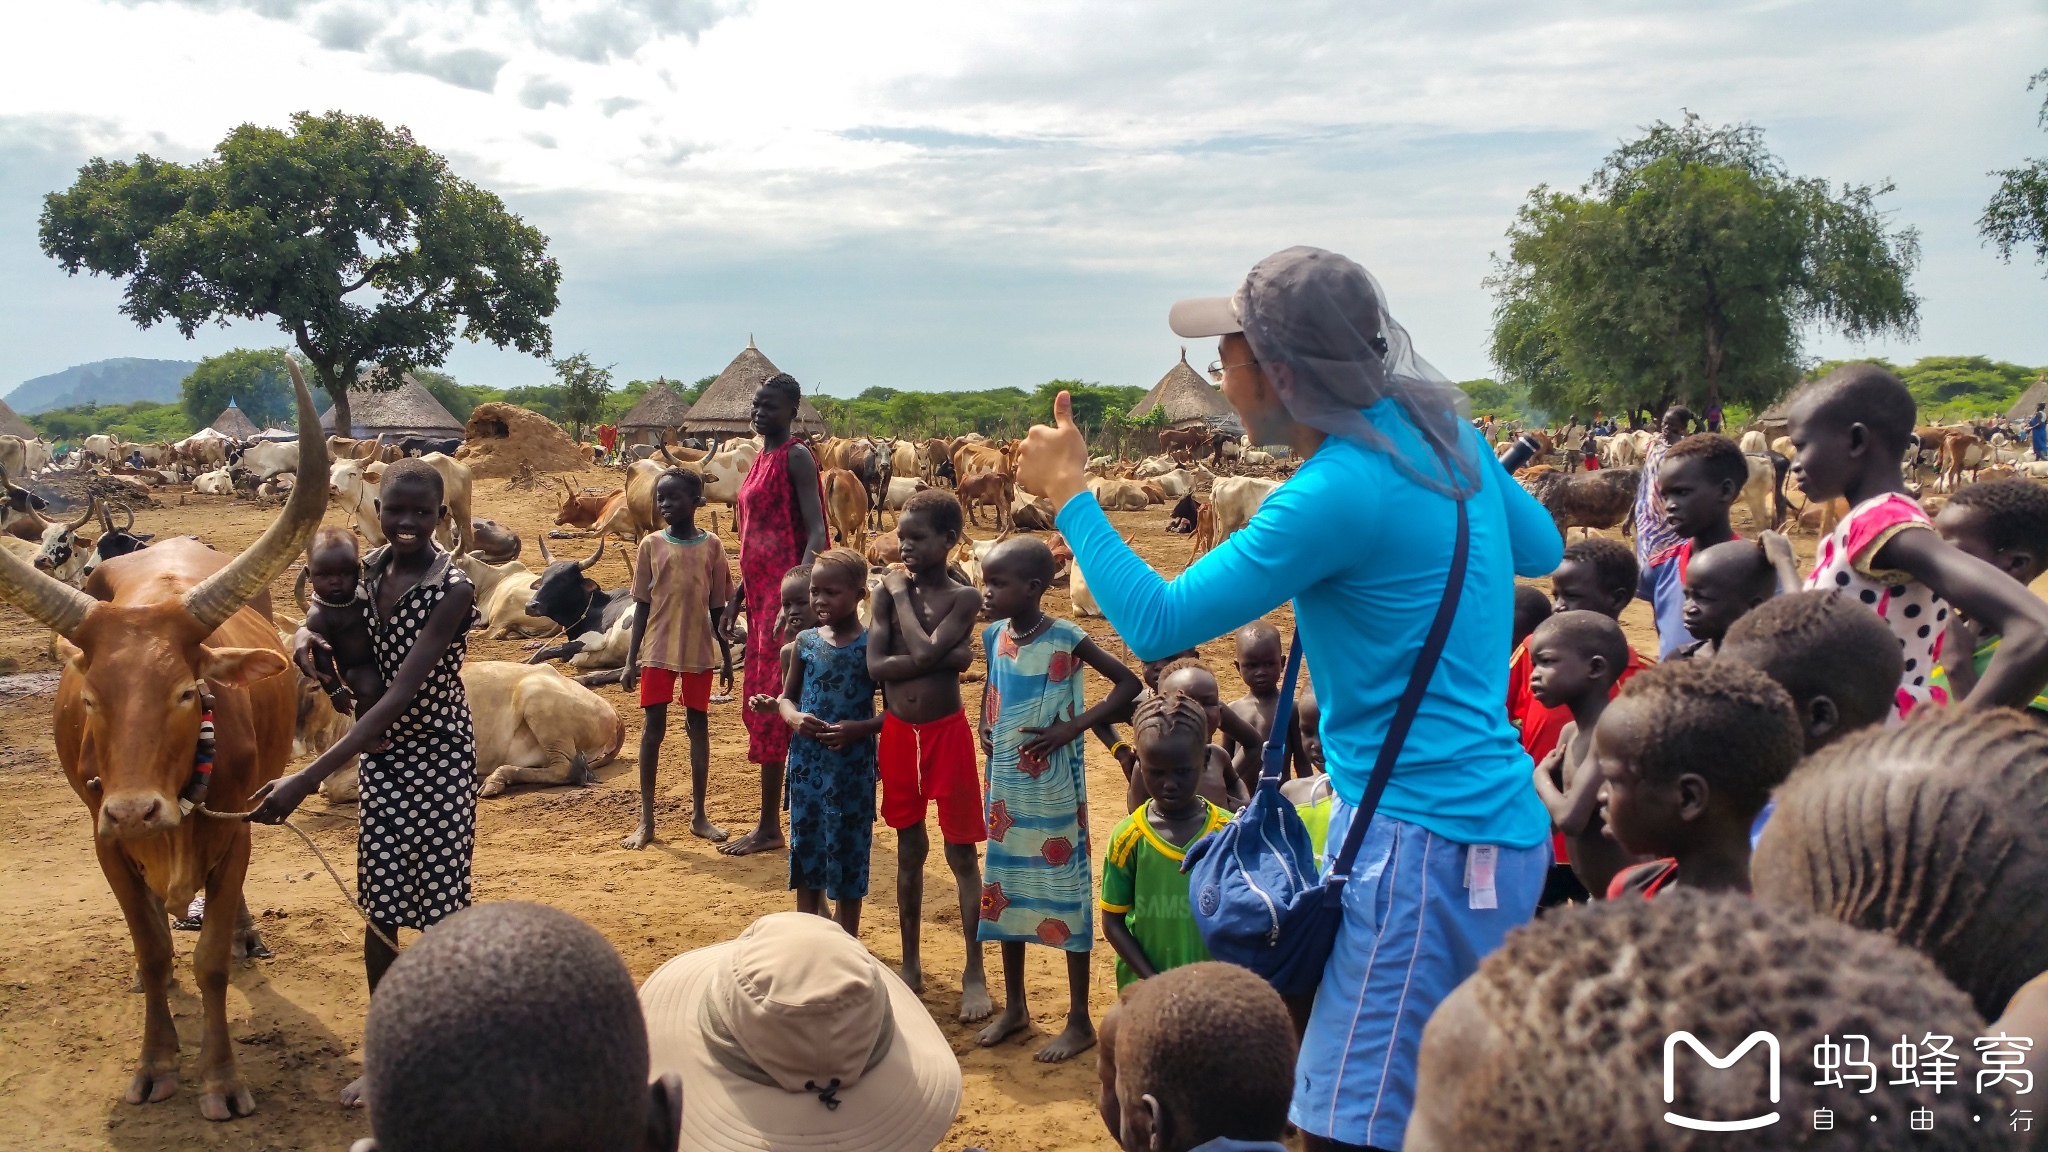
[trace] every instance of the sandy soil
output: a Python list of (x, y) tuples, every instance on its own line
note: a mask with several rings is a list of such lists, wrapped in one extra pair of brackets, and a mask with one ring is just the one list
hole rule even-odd
[[(89, 823), (58, 769), (49, 730), (53, 675), (42, 690), (0, 698), (0, 923), (0, 1130), (0, 1145), (34, 1149), (341, 1148), (369, 1131), (363, 1114), (339, 1109), (335, 1096), (360, 1070), (360, 1036), (368, 999), (360, 965), (360, 924), (305, 846), (285, 828), (257, 827), (246, 897), (276, 958), (236, 964), (229, 999), (231, 1026), (259, 1111), (233, 1123), (209, 1124), (198, 1116), (190, 1062), (198, 1045), (199, 1007), (188, 959), (197, 934), (175, 933), (181, 976), (171, 998), (186, 1053), (186, 1079), (170, 1102), (137, 1108), (120, 1102), (140, 1045), (142, 1002), (129, 990), (134, 968), (126, 929), (92, 855)], [(658, 844), (637, 854), (618, 847), (635, 818), (639, 709), (614, 687), (600, 689), (629, 725), (623, 752), (591, 788), (524, 789), (480, 803), (474, 875), (476, 900), (535, 900), (568, 910), (604, 932), (638, 979), (677, 953), (730, 938), (761, 913), (791, 907), (783, 856), (728, 859), (687, 834), (687, 759), (679, 724), (664, 751)], [(1033, 1032), (986, 1050), (956, 1018), (963, 945), (950, 876), (935, 853), (928, 866), (923, 914), (928, 1008), (942, 1022), (966, 1073), (962, 1112), (941, 1148), (1035, 1151), (1113, 1148), (1093, 1110), (1095, 1060), (1088, 1055), (1061, 1067), (1033, 1063), (1030, 1053), (1064, 1025), (1063, 959), (1048, 948), (1027, 949)], [(161, 536), (188, 532), (227, 550), (250, 543), (273, 514), (228, 498), (172, 494), (136, 525)], [(710, 814), (724, 828), (744, 830), (759, 799), (736, 703), (713, 706)], [(879, 827), (862, 939), (884, 961), (900, 960), (893, 837)], [(521, 531), (534, 558), (533, 536), (552, 522), (554, 501), (492, 480), (477, 482), (475, 512)], [(354, 877), (354, 809), (311, 798), (299, 819), (352, 886)], [(0, 606), (0, 672), (54, 674), (45, 633), (12, 609)], [(1187, 540), (1164, 534), (1164, 509), (1111, 517), (1156, 568), (1176, 573), (1187, 559)], [(1121, 816), (1124, 782), (1115, 763), (1091, 743), (1087, 759), (1097, 845)], [(1092, 1000), (1098, 1015), (1114, 1001), (1113, 952), (1103, 944), (1094, 953)], [(1229, 698), (1242, 694), (1227, 640), (1201, 646)], [(1655, 651), (1647, 607), (1636, 603), (1623, 618), (1632, 644)], [(474, 658), (523, 659), (518, 643), (472, 640)], [(610, 548), (594, 574), (609, 587), (626, 582), (624, 564)], [(1102, 619), (1083, 621), (1109, 651), (1135, 663)], [(1050, 612), (1070, 611), (1063, 584), (1047, 598)], [(278, 604), (289, 605), (290, 572), (274, 586)], [(989, 949), (990, 979), (1000, 998), (999, 957)], [(731, 537), (730, 512), (718, 508), (715, 529)], [(1285, 608), (1269, 617), (1287, 631), (1292, 616)], [(571, 540), (554, 547), (559, 556), (587, 547)], [(1105, 691), (1101, 677), (1089, 677), (1090, 700)]]

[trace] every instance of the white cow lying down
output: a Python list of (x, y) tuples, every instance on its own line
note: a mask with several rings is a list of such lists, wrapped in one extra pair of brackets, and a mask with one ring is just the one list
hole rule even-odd
[[(611, 762), (622, 744), (625, 729), (614, 708), (594, 692), (561, 674), (552, 666), (500, 661), (471, 661), (460, 670), (474, 721), (478, 776), (482, 778), (481, 796), (497, 796), (511, 784), (588, 784), (592, 770)], [(333, 801), (355, 800), (359, 790), (354, 768), (335, 773), (321, 788), (322, 795)]]

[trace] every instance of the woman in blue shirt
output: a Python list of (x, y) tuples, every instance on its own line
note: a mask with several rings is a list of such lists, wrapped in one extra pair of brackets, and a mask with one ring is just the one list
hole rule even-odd
[(1343, 256), (1302, 246), (1274, 254), (1255, 267), (1235, 296), (1177, 303), (1170, 322), (1182, 337), (1220, 336), (1224, 391), (1255, 443), (1287, 443), (1303, 464), (1242, 529), (1169, 583), (1125, 544), (1085, 488), (1086, 445), (1061, 397), (1054, 427), (1033, 427), (1019, 459), (1019, 483), (1058, 507), (1058, 523), (1108, 620), (1139, 658), (1154, 658), (1224, 634), (1291, 599), (1322, 712), (1322, 740), (1337, 799), (1330, 826), (1331, 843), (1341, 841), (1444, 588), (1455, 540), (1455, 499), (1468, 500), (1471, 552), (1460, 607), (1431, 686), (1401, 751), (1346, 888), (1346, 921), (1328, 965), (1302, 1046), (1291, 1118), (1316, 1149), (1399, 1148), (1410, 1109), (1422, 1027), (1438, 1002), (1534, 908), (1550, 858), (1547, 815), (1531, 784), (1532, 767), (1504, 713), (1515, 575), (1544, 576), (1559, 564), (1563, 545), (1548, 513), (1507, 475), (1460, 413), (1458, 390), (1415, 354), (1368, 272)]

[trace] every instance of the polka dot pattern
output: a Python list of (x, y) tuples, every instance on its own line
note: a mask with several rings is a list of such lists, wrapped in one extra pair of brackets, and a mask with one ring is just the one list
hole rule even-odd
[(1869, 561), (1897, 531), (1932, 527), (1931, 521), (1917, 504), (1901, 494), (1887, 493), (1858, 505), (1839, 521), (1834, 532), (1820, 543), (1815, 571), (1806, 579), (1806, 589), (1835, 589), (1872, 609), (1890, 627), (1900, 646), (1904, 669), (1891, 722), (1896, 723), (1922, 702), (1947, 703), (1946, 690), (1927, 683), (1929, 672), (1937, 663), (1945, 636), (1946, 607), (1930, 588), (1898, 572), (1872, 573)]
[[(465, 656), (468, 628), (476, 623), (475, 608), (410, 705), (386, 733), (391, 748), (361, 757), (358, 885), (364, 910), (381, 923), (422, 930), (469, 905), (477, 778), (472, 718), (459, 672)], [(414, 588), (402, 595), (387, 621), (371, 613), (371, 633), (379, 667), (388, 683), (395, 675), (432, 613), (453, 587), (469, 583), (466, 576), (443, 560)], [(374, 605), (376, 593), (374, 581), (366, 591)]]

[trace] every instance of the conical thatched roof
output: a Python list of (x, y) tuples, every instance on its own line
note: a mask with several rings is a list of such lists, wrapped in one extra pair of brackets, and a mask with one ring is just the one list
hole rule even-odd
[(667, 430), (681, 426), (691, 408), (690, 403), (675, 389), (675, 385), (663, 378), (648, 388), (644, 395), (620, 421), (619, 426), (622, 431)]
[(1242, 433), (1241, 423), (1220, 390), (1205, 380), (1188, 365), (1184, 347), (1180, 359), (1128, 414), (1134, 420), (1144, 419), (1154, 407), (1164, 407), (1169, 427), (1177, 428), (1203, 426)]
[(257, 437), (261, 431), (249, 417), (241, 411), (231, 397), (229, 404), (210, 426), (214, 429), (236, 440), (249, 440)]
[(24, 438), (34, 438), (37, 434), (34, 429), (3, 401), (0, 401), (0, 435), (12, 435)]
[(2043, 372), (2019, 397), (2008, 411), (2007, 418), (2013, 420), (2023, 420), (2032, 416), (2039, 404), (2048, 403), (2048, 372)]
[[(370, 375), (366, 371), (348, 394), (353, 426), (349, 434), (356, 438), (368, 438), (386, 434), (421, 435), (452, 438), (462, 436), (465, 428), (410, 373), (405, 374), (398, 388), (386, 391), (370, 391), (360, 382)], [(332, 407), (321, 418), (322, 430), (333, 433), (333, 413)]]
[[(761, 384), (781, 371), (757, 349), (750, 338), (748, 346), (725, 368), (690, 409), (682, 422), (688, 433), (752, 434), (751, 419), (752, 401)], [(795, 431), (800, 434), (823, 433), (827, 430), (821, 416), (808, 400), (800, 401)]]

